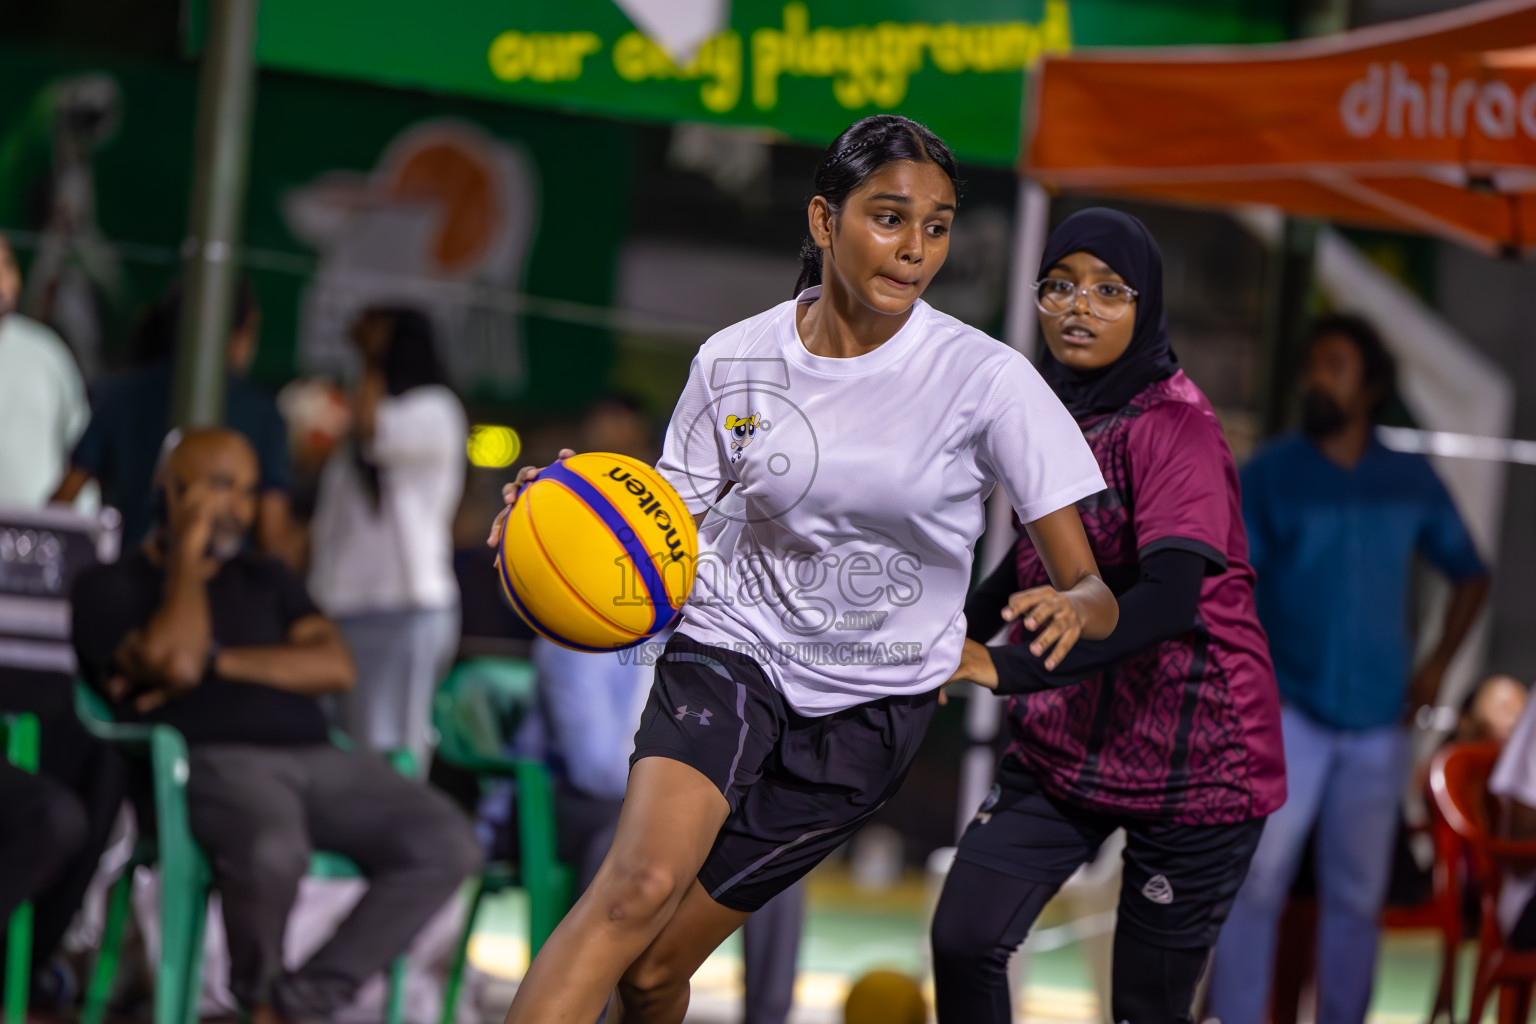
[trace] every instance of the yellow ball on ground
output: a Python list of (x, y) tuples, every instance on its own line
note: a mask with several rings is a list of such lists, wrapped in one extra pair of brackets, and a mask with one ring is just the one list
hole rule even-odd
[(850, 990), (844, 1008), (844, 1024), (925, 1024), (928, 1016), (927, 1005), (917, 981), (910, 977), (893, 971), (878, 970), (870, 972), (858, 980)]
[(519, 495), (507, 519), (501, 541), (501, 584), (510, 604), (534, 630), (558, 644), (578, 650), (610, 651), (632, 646), (656, 634), (672, 620), (692, 587), (698, 552), (696, 525), (679, 495), (652, 467), (629, 457), (607, 453), (583, 453), (549, 465)]

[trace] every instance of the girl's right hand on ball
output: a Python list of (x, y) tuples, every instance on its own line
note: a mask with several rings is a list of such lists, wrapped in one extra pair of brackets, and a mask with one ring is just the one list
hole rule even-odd
[[(520, 469), (514, 481), (504, 485), (502, 491), (505, 506), (494, 519), (487, 542), (488, 547), (496, 548), (500, 544), (505, 522), (521, 490), (536, 479), (543, 467), (525, 466)], [(561, 449), (557, 456), (557, 461), (572, 457), (576, 453), (570, 449)]]

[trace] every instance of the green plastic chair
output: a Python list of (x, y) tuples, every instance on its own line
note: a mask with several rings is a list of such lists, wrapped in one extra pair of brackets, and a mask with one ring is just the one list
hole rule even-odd
[[(33, 909), (30, 902), (24, 902), (12, 914), (7, 924), (7, 952), (5, 966), (5, 996), (3, 1012), (5, 1024), (25, 1024), (29, 997), (33, 926)], [(30, 713), (0, 716), (0, 735), (3, 739), (6, 760), (12, 765), (30, 773), (35, 773), (39, 765), (40, 731), (38, 718)]]
[(485, 896), (516, 887), (525, 889), (528, 899), (528, 939), (530, 959), (535, 956), (573, 903), (574, 869), (558, 861), (553, 788), (547, 768), (541, 762), (507, 757), (508, 743), (534, 697), (536, 670), (531, 662), (517, 658), (489, 657), (466, 660), (456, 665), (435, 694), (433, 714), (438, 740), (436, 755), (447, 764), (476, 776), (483, 787), (498, 779), (511, 779), (515, 782), (519, 843), (519, 864), (489, 863), (475, 885), (445, 992), (441, 1024), (453, 1023), (476, 914)]
[[(75, 683), (76, 713), (88, 732), (150, 763), (156, 824), (153, 835), (141, 835), (132, 857), (109, 891), (107, 916), (98, 957), (87, 990), (80, 1024), (103, 1024), (120, 962), (123, 931), (130, 911), (133, 877), (138, 867), (160, 865), (161, 955), (155, 978), (154, 1024), (192, 1024), (197, 1020), (208, 893), (213, 879), (207, 860), (191, 834), (185, 790), (190, 771), (186, 743), (180, 732), (168, 725), (121, 724), (114, 721), (107, 703), (84, 682)], [(362, 878), (364, 873), (349, 858), (330, 852), (316, 852), (311, 859), (310, 876), (325, 878)], [(390, 966), (386, 1024), (402, 1024), (406, 959), (402, 954)], [(403, 751), (388, 756), (396, 770), (409, 777), (415, 776), (414, 757)]]

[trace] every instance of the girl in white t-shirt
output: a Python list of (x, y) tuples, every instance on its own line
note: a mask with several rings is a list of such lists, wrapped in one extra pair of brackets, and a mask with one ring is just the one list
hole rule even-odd
[[(1103, 638), (1116, 624), (1117, 605), (1099, 576), (1074, 503), (1104, 487), (1099, 468), (1074, 421), (1022, 355), (920, 301), (944, 261), (957, 198), (955, 160), (927, 128), (899, 116), (878, 115), (854, 124), (833, 143), (817, 172), (802, 273), (795, 298), (718, 333), (701, 347), (674, 413), (659, 466), (701, 524), (698, 580), (663, 654), (639, 732), (618, 833), (596, 879), (540, 952), (518, 990), (507, 1022), (590, 1024), (617, 985), (626, 1024), (682, 1021), (693, 970), (754, 911), (801, 877), (874, 814), (904, 779), (946, 681), (984, 676), (986, 666), (962, 664), (973, 547), (985, 524), (984, 499), (999, 482), (1043, 554), (1054, 586), (1039, 587), (1022, 613), (1039, 635), (1033, 650), (1053, 667), (1080, 637)], [(508, 502), (538, 471), (529, 467), (508, 488)]]

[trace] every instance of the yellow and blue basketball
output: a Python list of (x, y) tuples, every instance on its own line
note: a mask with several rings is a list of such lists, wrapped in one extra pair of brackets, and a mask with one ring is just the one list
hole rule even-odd
[(503, 590), (513, 608), (535, 631), (563, 646), (584, 651), (610, 651), (632, 646), (656, 634), (672, 620), (693, 586), (698, 547), (695, 523), (677, 492), (651, 467), (627, 456), (605, 453), (583, 453), (549, 465), (519, 495), (508, 516), (501, 541), (500, 573)]

